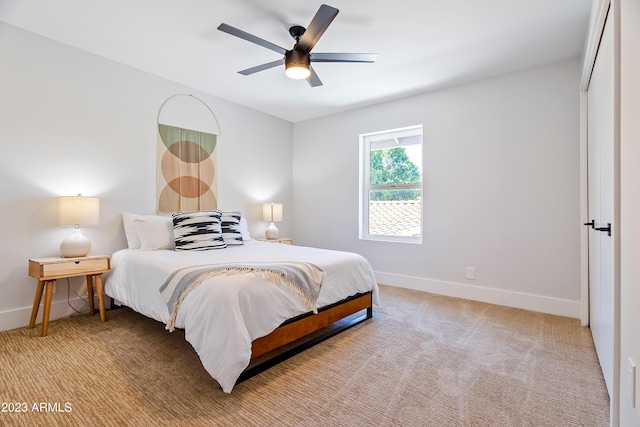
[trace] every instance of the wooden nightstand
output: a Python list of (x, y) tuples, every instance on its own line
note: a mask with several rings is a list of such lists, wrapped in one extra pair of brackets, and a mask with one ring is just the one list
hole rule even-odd
[(104, 292), (101, 274), (110, 271), (110, 258), (106, 256), (85, 256), (87, 257), (65, 258), (56, 257), (29, 259), (29, 275), (38, 279), (38, 283), (29, 325), (29, 328), (34, 328), (43, 292), (46, 287), (42, 326), (42, 336), (47, 336), (54, 280), (80, 276), (86, 276), (88, 299), (90, 314), (94, 314), (94, 279), (96, 286), (96, 290), (98, 294), (100, 315), (101, 321), (106, 321), (104, 302)]
[(271, 243), (279, 243), (284, 244), (293, 245), (293, 239), (291, 238), (281, 238), (273, 239), (259, 238), (255, 240), (263, 241)]

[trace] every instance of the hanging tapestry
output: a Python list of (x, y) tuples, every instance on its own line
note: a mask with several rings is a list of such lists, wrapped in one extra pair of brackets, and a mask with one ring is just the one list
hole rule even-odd
[(196, 211), (217, 209), (216, 149), (217, 135), (183, 128), (159, 124), (158, 128), (157, 159), (157, 196), (159, 213), (166, 213)]

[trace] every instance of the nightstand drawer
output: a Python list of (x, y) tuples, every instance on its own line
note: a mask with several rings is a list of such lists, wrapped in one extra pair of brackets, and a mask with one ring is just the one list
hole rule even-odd
[(283, 244), (293, 245), (293, 242), (291, 238), (279, 238), (274, 240), (271, 242)]
[(90, 274), (94, 274), (110, 270), (110, 259), (106, 256), (89, 256), (91, 257), (67, 258), (47, 258), (33, 259), (29, 260), (29, 275), (39, 279), (50, 279), (62, 277), (69, 277)]
[(266, 242), (271, 243), (277, 243), (284, 244), (293, 245), (293, 239), (284, 237), (283, 238), (279, 238), (271, 239), (259, 238), (255, 240), (257, 240)]

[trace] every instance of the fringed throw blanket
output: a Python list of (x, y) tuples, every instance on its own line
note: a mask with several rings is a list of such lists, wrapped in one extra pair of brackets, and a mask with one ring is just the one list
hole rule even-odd
[(243, 264), (204, 265), (182, 268), (173, 272), (160, 288), (160, 292), (168, 307), (171, 314), (166, 326), (166, 330), (173, 331), (178, 311), (182, 302), (188, 294), (205, 280), (212, 277), (223, 275), (232, 275), (253, 273), (276, 284), (285, 284), (296, 294), (310, 311), (317, 313), (316, 303), (325, 272), (314, 264), (298, 262), (280, 262), (276, 265), (265, 265), (257, 263)]

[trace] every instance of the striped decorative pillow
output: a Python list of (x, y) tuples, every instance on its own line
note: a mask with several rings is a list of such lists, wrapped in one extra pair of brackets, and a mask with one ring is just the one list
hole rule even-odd
[(241, 212), (237, 211), (232, 212), (222, 212), (221, 221), (222, 235), (225, 242), (229, 245), (243, 245), (244, 243), (242, 235), (240, 226), (241, 220)]
[(210, 211), (192, 212), (180, 212), (172, 214), (176, 251), (185, 251), (190, 250), (199, 251), (215, 249), (220, 249), (228, 247), (222, 236), (221, 221), (221, 211), (215, 210)]

